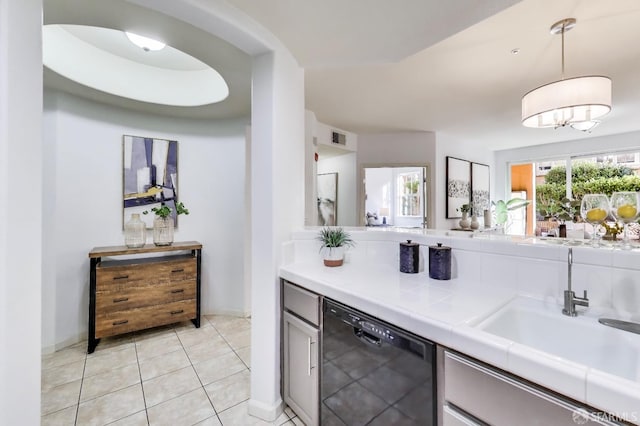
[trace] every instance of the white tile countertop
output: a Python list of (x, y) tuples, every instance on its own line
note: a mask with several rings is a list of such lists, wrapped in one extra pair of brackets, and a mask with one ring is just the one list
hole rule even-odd
[[(349, 230), (357, 244), (348, 254), (343, 267), (331, 268), (323, 266), (315, 229), (294, 233), (292, 240), (284, 244), (280, 276), (310, 290), (355, 308), (442, 345), (461, 352), (605, 412), (613, 413), (633, 423), (640, 424), (640, 335), (622, 332), (635, 344), (637, 338), (637, 351), (627, 355), (632, 358), (632, 374), (625, 377), (608, 373), (576, 360), (562, 357), (484, 331), (476, 327), (481, 321), (510, 303), (526, 303), (530, 299), (551, 312), (562, 310), (562, 292), (566, 287), (567, 265), (566, 261), (567, 247), (554, 242), (549, 244), (542, 240), (483, 237), (417, 230), (406, 232), (396, 229), (374, 232), (354, 228)], [(580, 307), (580, 315), (596, 317), (604, 315), (637, 320), (640, 315), (640, 250), (625, 252), (609, 248), (597, 249), (580, 247), (574, 249), (574, 291), (580, 296), (583, 289), (589, 289), (590, 307), (585, 310)], [(398, 265), (398, 243), (409, 239), (422, 244), (422, 262), (428, 258), (428, 246), (440, 242), (452, 248), (452, 280), (442, 281), (429, 278), (427, 266), (418, 274), (400, 273)], [(602, 356), (607, 357), (617, 347), (602, 347)], [(581, 341), (575, 341), (578, 351)]]

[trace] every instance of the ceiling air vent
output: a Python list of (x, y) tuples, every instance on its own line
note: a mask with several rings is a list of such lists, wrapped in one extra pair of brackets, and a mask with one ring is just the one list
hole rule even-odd
[(346, 135), (333, 131), (332, 134), (332, 143), (345, 146), (346, 144)]

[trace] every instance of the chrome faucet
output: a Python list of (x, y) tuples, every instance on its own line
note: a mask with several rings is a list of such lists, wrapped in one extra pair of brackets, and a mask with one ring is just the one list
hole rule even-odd
[(564, 291), (564, 307), (562, 310), (562, 314), (569, 316), (577, 316), (576, 305), (588, 307), (589, 305), (589, 301), (587, 297), (587, 292), (585, 289), (583, 297), (577, 297), (572, 290), (572, 248), (568, 248), (568, 289)]

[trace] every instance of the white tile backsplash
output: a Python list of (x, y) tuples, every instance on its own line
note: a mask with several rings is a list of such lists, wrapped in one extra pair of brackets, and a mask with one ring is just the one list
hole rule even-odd
[[(547, 300), (554, 300), (559, 304), (563, 304), (563, 292), (567, 287), (567, 260), (568, 246), (530, 238), (526, 239), (493, 238), (477, 234), (447, 235), (443, 232), (434, 232), (418, 230), (412, 232), (396, 231), (390, 228), (382, 230), (361, 230), (354, 228), (349, 230), (357, 244), (346, 251), (345, 262), (349, 264), (367, 264), (386, 265), (397, 270), (399, 259), (399, 243), (409, 239), (420, 244), (420, 273), (428, 280), (429, 263), (429, 246), (435, 246), (439, 243), (452, 248), (452, 278), (494, 288), (517, 290), (521, 294)], [(627, 317), (640, 317), (640, 249), (626, 251), (610, 246), (595, 248), (583, 246), (573, 246), (573, 289), (580, 297), (584, 289), (588, 291), (591, 307), (611, 307)], [(283, 247), (283, 262), (322, 263), (316, 229), (294, 232), (294, 247), (287, 243)]]
[(566, 263), (561, 262), (522, 257), (515, 260), (517, 271), (517, 288), (519, 294), (540, 298), (557, 297), (559, 289), (559, 283), (566, 283), (567, 269)]
[[(589, 302), (590, 307), (610, 307), (612, 304), (612, 268), (594, 265), (582, 264), (574, 264), (572, 268), (572, 289), (578, 297), (583, 297), (583, 291), (587, 290)], [(563, 304), (563, 291), (567, 288), (566, 283), (563, 289), (562, 284), (559, 289), (558, 302)]]

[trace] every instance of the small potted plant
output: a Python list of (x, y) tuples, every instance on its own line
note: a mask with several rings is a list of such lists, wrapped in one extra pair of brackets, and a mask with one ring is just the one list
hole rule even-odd
[(506, 233), (507, 223), (509, 220), (509, 212), (522, 208), (526, 207), (532, 201), (519, 198), (514, 198), (507, 201), (501, 200), (496, 201), (491, 203), (494, 207), (495, 216), (495, 220), (496, 224), (502, 233)]
[[(153, 241), (156, 246), (164, 246), (173, 244), (174, 225), (174, 217), (170, 216), (173, 210), (168, 206), (163, 203), (160, 207), (153, 207), (151, 210), (156, 216), (153, 223)], [(189, 211), (181, 201), (176, 204), (176, 215), (184, 214), (188, 215)], [(146, 210), (142, 213), (147, 214), (150, 212)]]
[(571, 200), (566, 197), (559, 201), (551, 199), (547, 202), (541, 203), (537, 213), (547, 220), (558, 222), (558, 237), (566, 237), (566, 221), (580, 222), (580, 200)]
[(465, 203), (460, 206), (460, 207), (456, 209), (462, 213), (462, 217), (459, 223), (460, 228), (465, 229), (469, 229), (470, 227), (470, 222), (468, 218), (468, 213), (470, 212), (471, 208), (471, 204), (469, 203)]
[(343, 264), (345, 247), (350, 247), (355, 245), (355, 243), (348, 232), (344, 231), (344, 229), (340, 227), (325, 227), (321, 229), (317, 238), (321, 243), (321, 252), (323, 252), (324, 264), (325, 266), (332, 267), (340, 266)]

